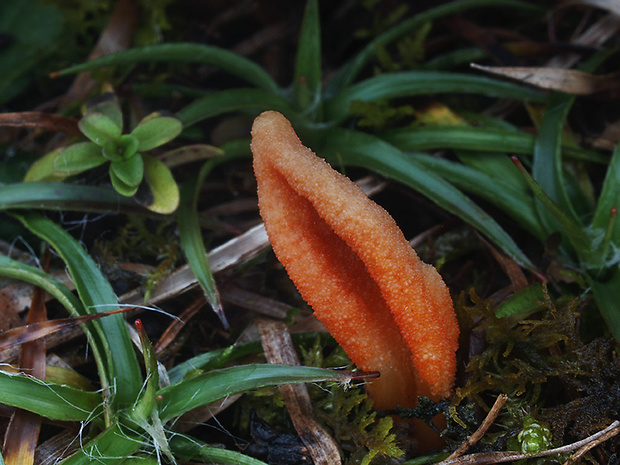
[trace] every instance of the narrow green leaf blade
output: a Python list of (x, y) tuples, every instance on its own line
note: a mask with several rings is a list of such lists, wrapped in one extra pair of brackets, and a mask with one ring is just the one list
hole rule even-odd
[(208, 263), (207, 254), (202, 237), (197, 208), (197, 200), (202, 183), (214, 165), (214, 160), (209, 160), (203, 166), (198, 175), (189, 179), (181, 190), (181, 199), (177, 217), (179, 237), (184, 254), (190, 267), (201, 287), (209, 304), (224, 326), (228, 329), (228, 323), (225, 316), (217, 289), (215, 279)]
[(316, 114), (321, 101), (322, 79), (321, 46), (321, 35), (318, 0), (307, 0), (306, 7), (299, 36), (293, 87), (296, 108), (303, 113)]
[(581, 224), (574, 220), (572, 216), (564, 210), (548, 196), (544, 189), (530, 176), (518, 160), (517, 165), (523, 174), (531, 189), (538, 201), (536, 205), (538, 210), (542, 209), (546, 217), (556, 222), (562, 232), (566, 237), (576, 253), (580, 257), (583, 264), (590, 264), (590, 266), (598, 266), (589, 262), (596, 256), (593, 255), (592, 244), (584, 229)]
[(325, 381), (331, 380), (344, 382), (351, 379), (351, 373), (334, 371), (314, 367), (268, 364), (253, 364), (232, 367), (209, 372), (186, 379), (176, 384), (163, 388), (157, 393), (163, 397), (160, 403), (160, 416), (163, 421), (167, 421), (197, 407), (205, 405), (228, 396), (263, 387), (275, 385)]
[(213, 447), (195, 439), (187, 436), (176, 434), (170, 441), (170, 447), (174, 455), (185, 460), (199, 460), (204, 463), (213, 463), (229, 465), (267, 465), (265, 462), (239, 452)]
[(534, 5), (519, 1), (509, 0), (464, 0), (450, 2), (425, 11), (403, 22), (381, 34), (368, 44), (348, 63), (344, 66), (330, 83), (327, 89), (330, 95), (334, 94), (349, 86), (364, 67), (375, 55), (379, 46), (384, 46), (396, 40), (406, 34), (417, 29), (427, 22), (473, 8), (483, 8), (492, 7), (540, 10)]
[[(532, 163), (532, 176), (548, 197), (573, 220), (578, 222), (578, 217), (570, 200), (566, 188), (566, 181), (564, 177), (561, 145), (563, 129), (568, 112), (575, 99), (572, 95), (556, 93), (552, 96), (541, 123), (535, 145)], [(556, 230), (555, 224), (549, 216), (549, 212), (543, 205), (539, 204), (539, 213), (549, 232)]]
[(546, 240), (546, 233), (541, 227), (536, 211), (533, 198), (529, 191), (524, 193), (521, 189), (516, 189), (510, 184), (505, 182), (500, 178), (494, 178), (474, 168), (423, 154), (413, 155), (421, 169), (439, 176), (460, 190), (479, 197), (498, 207), (516, 221), (522, 228), (542, 241)]
[(328, 120), (340, 121), (350, 116), (350, 106), (353, 101), (358, 100), (366, 101), (443, 93), (476, 94), (493, 97), (533, 101), (546, 101), (546, 95), (538, 91), (517, 84), (501, 81), (483, 76), (450, 72), (430, 71), (411, 71), (379, 75), (348, 87), (332, 98), (326, 105), (326, 116)]
[[(609, 225), (611, 214), (613, 208), (620, 208), (620, 144), (615, 148), (608, 166), (603, 185), (597, 204), (592, 222), (592, 229), (597, 230), (605, 230)], [(610, 238), (612, 243), (620, 248), (620, 222), (617, 218), (613, 225)]]
[(180, 62), (205, 64), (220, 68), (262, 89), (273, 92), (278, 92), (279, 88), (275, 82), (265, 70), (254, 62), (234, 53), (218, 47), (189, 43), (175, 43), (147, 46), (128, 50), (109, 55), (64, 69), (56, 74), (60, 76), (112, 66), (133, 65), (144, 62)]
[(497, 128), (484, 128), (465, 126), (424, 126), (426, 127), (400, 129), (387, 132), (380, 135), (381, 138), (404, 151), (419, 151), (435, 149), (455, 149), (491, 152), (501, 152), (523, 154), (532, 154), (534, 146), (534, 136), (519, 131)]
[(115, 422), (96, 437), (80, 447), (77, 452), (61, 462), (64, 465), (91, 465), (94, 463), (102, 465), (121, 465), (126, 459), (130, 457), (144, 445), (144, 437), (138, 435), (133, 431), (117, 422)]
[(233, 112), (248, 111), (263, 112), (261, 111), (272, 110), (278, 111), (286, 115), (290, 115), (293, 111), (291, 106), (288, 101), (276, 94), (259, 89), (242, 88), (244, 89), (231, 89), (213, 93), (202, 98), (197, 99), (177, 113), (177, 116), (182, 122), (185, 128), (201, 121), (221, 114)]
[(611, 276), (603, 282), (586, 273), (586, 278), (590, 286), (596, 303), (612, 334), (618, 342), (620, 339), (620, 313), (618, 305), (620, 301), (620, 268), (616, 267)]
[(77, 185), (47, 182), (33, 182), (31, 183), (20, 183), (0, 185), (0, 210), (17, 209), (33, 209), (79, 211), (104, 212), (117, 213), (121, 211), (127, 213), (146, 212), (132, 200), (120, 196), (113, 189), (93, 186)]
[(102, 398), (100, 393), (84, 391), (67, 386), (47, 382), (28, 376), (0, 371), (0, 403), (6, 405), (23, 409), (53, 420), (70, 421), (85, 421), (95, 419), (100, 415)]
[(14, 279), (30, 283), (43, 289), (59, 301), (67, 310), (72, 316), (79, 316), (84, 314), (84, 310), (82, 304), (68, 288), (57, 280), (43, 271), (39, 269), (12, 259), (0, 254), (0, 275)]
[[(114, 309), (119, 303), (110, 285), (93, 260), (75, 239), (54, 222), (33, 212), (14, 214), (29, 230), (50, 244), (65, 262), (80, 298), (87, 312), (92, 313)], [(92, 323), (99, 335), (98, 355), (106, 358), (105, 363), (100, 362), (100, 367), (103, 386), (112, 392), (112, 404), (118, 406), (131, 405), (137, 397), (142, 385), (142, 377), (134, 350), (123, 317), (117, 314)]]

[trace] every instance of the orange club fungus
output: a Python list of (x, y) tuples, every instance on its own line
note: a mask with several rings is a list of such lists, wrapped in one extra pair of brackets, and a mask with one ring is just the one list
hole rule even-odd
[(288, 120), (280, 113), (268, 111), (259, 115), (253, 123), (251, 144), (260, 210), (273, 250), (306, 302), (312, 307), (316, 316), (361, 370), (380, 372), (380, 377), (367, 384), (367, 388), (377, 409), (416, 406), (417, 396), (444, 397), (449, 395), (454, 383), (459, 330), (448, 289), (435, 268), (421, 261), (393, 219), (384, 209), (368, 198), (356, 184), (338, 172), (301, 143)]

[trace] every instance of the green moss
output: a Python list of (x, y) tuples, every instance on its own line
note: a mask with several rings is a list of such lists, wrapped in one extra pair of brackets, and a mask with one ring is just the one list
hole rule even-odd
[(150, 293), (154, 287), (174, 269), (180, 258), (180, 248), (177, 237), (173, 234), (169, 222), (157, 222), (153, 228), (148, 219), (142, 216), (130, 216), (124, 226), (118, 229), (117, 235), (110, 240), (100, 240), (95, 243), (93, 254), (97, 257), (101, 267), (112, 281), (135, 281), (136, 277), (133, 273), (123, 271), (118, 264), (122, 262), (142, 263), (155, 266), (141, 281), (144, 288), (145, 301), (149, 299)]
[[(553, 443), (559, 445), (583, 438), (609, 425), (620, 413), (620, 369), (613, 339), (601, 337), (585, 343), (580, 337), (580, 312), (586, 310), (587, 301), (566, 297), (554, 298), (543, 284), (543, 299), (540, 303), (541, 310), (522, 319), (518, 316), (500, 318), (495, 315), (493, 303), (479, 298), (474, 292), (470, 293), (470, 304), (462, 294), (456, 305), (463, 334), (473, 334), (469, 341), (484, 338), (485, 348), (470, 358), (466, 368), (467, 382), (457, 389), (451, 405), (452, 418), (464, 427), (469, 426), (459, 419), (459, 409), (466, 405), (474, 405), (488, 412), (490, 403), (500, 392), (509, 395), (508, 403), (496, 421), (496, 426), (481, 440), (481, 447), (490, 447), (495, 450), (515, 448), (531, 451), (530, 446), (549, 448), (552, 440), (546, 429), (553, 433)], [(557, 463), (553, 458), (541, 463)]]

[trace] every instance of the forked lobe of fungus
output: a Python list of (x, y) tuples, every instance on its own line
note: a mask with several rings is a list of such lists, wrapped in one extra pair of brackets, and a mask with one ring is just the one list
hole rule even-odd
[(360, 188), (301, 143), (288, 120), (278, 112), (268, 111), (256, 118), (252, 130), (252, 148), (260, 211), (275, 254), (315, 314), (358, 367), (367, 371), (379, 371), (382, 376), (367, 387), (377, 409), (416, 405), (416, 396), (444, 397), (449, 395), (454, 381), (459, 330), (448, 290), (435, 268), (421, 261), (389, 214), (366, 196)]

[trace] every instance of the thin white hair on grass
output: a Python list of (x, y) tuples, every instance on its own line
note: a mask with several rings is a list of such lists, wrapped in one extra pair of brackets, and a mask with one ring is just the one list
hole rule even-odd
[(95, 305), (89, 308), (97, 308), (95, 309), (104, 308), (118, 309), (125, 308), (134, 308), (141, 309), (158, 313), (162, 314), (178, 321), (184, 324), (184, 321), (179, 317), (160, 308), (153, 306), (145, 306), (141, 305), (129, 304), (109, 303), (111, 304), (101, 304)]
[(47, 382), (38, 379), (31, 376), (27, 374), (20, 374), (22, 376), (27, 376), (38, 382), (49, 389), (56, 397), (60, 399), (67, 404), (81, 412), (86, 413), (90, 416), (93, 414), (93, 410), (87, 410), (83, 409), (76, 405), (71, 403), (71, 402), (60, 394), (60, 393), (53, 389), (53, 385)]
[(26, 248), (30, 257), (38, 268), (43, 269), (38, 256), (35, 252), (33, 248), (26, 239), (22, 236), (18, 234), (11, 242), (9, 246), (8, 255), (9, 259), (13, 255), (14, 249), (17, 249), (17, 244), (20, 243)]

